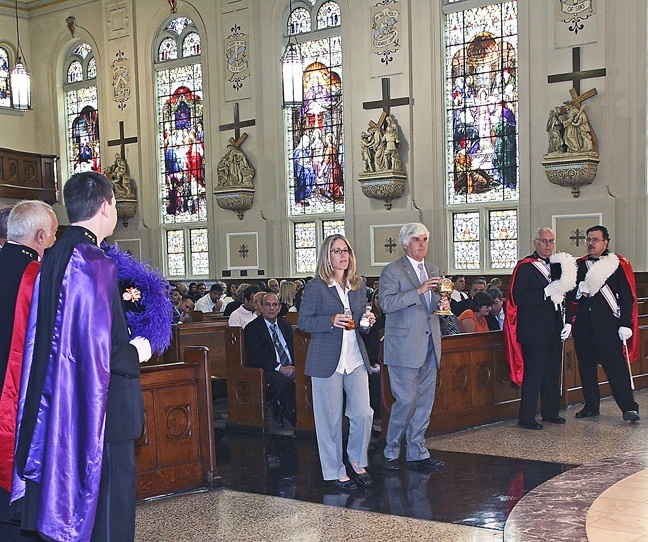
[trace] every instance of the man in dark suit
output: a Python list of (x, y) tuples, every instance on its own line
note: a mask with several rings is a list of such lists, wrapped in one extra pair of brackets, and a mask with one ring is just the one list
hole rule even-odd
[(481, 278), (477, 278), (473, 280), (469, 292), (466, 298), (462, 298), (459, 302), (451, 298), (450, 307), (451, 311), (458, 317), (467, 309), (471, 308), (472, 299), (477, 292), (483, 291), (485, 292), (487, 288), (486, 280)]
[[(568, 284), (559, 280), (563, 274), (560, 264), (551, 264), (550, 260), (555, 246), (555, 234), (550, 228), (539, 228), (534, 237), (535, 252), (517, 263), (511, 279), (504, 325), (504, 332), (507, 357), (511, 370), (511, 380), (522, 388), (518, 425), (524, 429), (540, 430), (544, 427), (535, 420), (538, 397), (540, 393), (542, 421), (564, 425), (565, 419), (559, 415), (560, 403), (559, 385), (562, 356), (561, 340), (566, 340), (571, 330), (571, 324), (564, 317), (564, 294), (575, 286), (574, 279)], [(574, 258), (566, 254), (570, 258), (573, 266)]]
[(262, 298), (260, 315), (245, 326), (244, 338), (248, 367), (256, 367), (264, 369), (266, 381), (270, 388), (271, 397), (278, 400), (282, 409), (282, 415), (287, 417), (290, 423), (296, 427), (295, 391), (294, 342), (292, 326), (278, 316), (281, 307), (277, 295), (273, 293), (266, 293)]
[(632, 423), (639, 421), (638, 405), (633, 396), (628, 365), (623, 351), (626, 347), (628, 359), (634, 361), (639, 358), (638, 320), (634, 274), (627, 259), (608, 250), (610, 236), (605, 226), (595, 226), (587, 229), (587, 242), (588, 256), (578, 259), (578, 288), (573, 297), (578, 304), (574, 332), (574, 340), (585, 401), (585, 406), (576, 414), (576, 418), (584, 418), (599, 415), (600, 396), (598, 382), (598, 364), (602, 365), (608, 378), (615, 401), (623, 413), (623, 419)]
[(58, 222), (55, 214), (50, 206), (40, 201), (23, 201), (14, 207), (8, 222), (7, 234), (8, 240), (0, 254), (0, 274), (3, 278), (3, 294), (0, 304), (0, 540), (14, 541), (35, 539), (35, 532), (32, 536), (21, 535), (19, 523), (12, 522), (9, 516), (9, 502), (13, 464), (18, 385), (20, 380), (24, 335), (32, 295), (33, 285), (40, 266), (39, 261), (45, 250), (54, 243)]
[[(437, 371), (440, 367), (441, 345), (441, 334), (438, 316), (433, 312), (439, 307), (440, 295), (434, 291), (440, 279), (439, 268), (424, 260), (428, 250), (429, 231), (422, 223), (409, 223), (401, 228), (399, 240), (406, 255), (385, 267), (380, 278), (380, 305), (386, 316), (384, 339), (384, 364), (388, 367), (392, 394), (396, 400), (391, 410), (382, 465), (388, 469), (399, 469), (399, 459), (402, 438), (407, 440), (406, 461), (408, 467), (417, 469), (438, 470), (443, 466), (444, 462), (431, 459), (425, 444), (425, 433), (429, 423), (434, 401)], [(444, 309), (449, 303), (445, 300)]]

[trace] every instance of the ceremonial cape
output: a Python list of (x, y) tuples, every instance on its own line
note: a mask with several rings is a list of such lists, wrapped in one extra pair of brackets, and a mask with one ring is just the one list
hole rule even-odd
[[(637, 361), (640, 357), (639, 324), (636, 285), (633, 269), (629, 261), (624, 257), (616, 253), (619, 261), (619, 265), (622, 269), (629, 284), (633, 298), (631, 316), (631, 327), (633, 334), (631, 338), (627, 340), (628, 355), (631, 362)], [(577, 259), (578, 264), (589, 259), (588, 255)], [(572, 311), (574, 322), (576, 317), (576, 308)]]
[(19, 294), (16, 299), (13, 330), (8, 359), (2, 390), (0, 394), (0, 487), (8, 492), (11, 492), (11, 480), (13, 469), (16, 417), (23, 356), (24, 341), (33, 289), (40, 264), (37, 260), (33, 260), (26, 267), (18, 289)]
[(524, 362), (521, 345), (517, 339), (517, 320), (518, 308), (515, 302), (513, 291), (517, 272), (521, 265), (531, 264), (532, 262), (537, 261), (537, 257), (526, 257), (518, 262), (513, 272), (507, 292), (506, 304), (507, 304), (503, 329), (503, 339), (506, 358), (509, 365), (509, 377), (512, 383), (519, 387), (522, 383), (523, 377)]
[[(105, 424), (105, 413), (110, 373), (112, 316), (111, 307), (117, 283), (116, 264), (96, 246), (96, 237), (83, 227), (69, 226), (62, 238), (45, 255), (40, 274), (35, 284), (26, 337), (18, 416), (19, 421), (15, 465), (18, 476), (13, 477), (12, 502), (25, 495), (24, 479), (30, 481), (23, 515), (35, 519), (35, 528), (43, 535), (55, 540), (89, 541), (93, 527), (100, 481)], [(23, 516), (23, 527), (32, 528), (25, 521)], [(30, 492), (39, 493), (35, 499)]]

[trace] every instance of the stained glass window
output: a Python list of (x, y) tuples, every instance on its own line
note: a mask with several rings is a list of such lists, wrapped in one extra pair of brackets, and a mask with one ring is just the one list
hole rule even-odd
[(96, 74), (97, 66), (93, 51), (89, 44), (81, 43), (72, 50), (66, 62), (67, 68), (65, 75), (66, 84), (64, 86), (68, 149), (68, 163), (69, 175), (80, 172), (89, 170), (101, 172), (98, 99), (96, 81)]
[(183, 57), (195, 56), (201, 54), (201, 46), (200, 37), (198, 33), (194, 32), (190, 32), (183, 40)]
[(10, 71), (11, 70), (10, 61), (9, 51), (3, 47), (0, 47), (0, 107), (11, 107)]
[(289, 34), (292, 35), (310, 32), (311, 30), (311, 17), (309, 12), (304, 8), (296, 8), (289, 16), (288, 24)]
[(167, 230), (166, 232), (167, 244), (167, 267), (169, 276), (185, 276), (185, 260), (184, 251), (185, 247), (183, 230)]
[[(517, 202), (519, 198), (518, 115), (518, 66), (517, 1), (508, 1), (460, 11), (447, 12), (445, 17), (446, 105), (447, 163), (446, 191), (448, 207), (470, 206), (473, 210), (476, 206), (481, 208), (477, 222), (488, 228), (487, 235), (476, 241), (458, 240), (455, 227), (454, 259), (459, 269), (502, 268), (514, 267), (516, 244), (499, 237), (503, 233), (490, 230), (502, 223), (492, 218), (500, 211), (490, 213), (489, 206), (497, 202)], [(505, 211), (514, 213), (506, 217), (507, 228), (517, 230), (517, 212)], [(458, 217), (475, 213), (453, 214), (453, 225)]]
[(323, 234), (324, 239), (331, 235), (338, 234), (345, 235), (345, 220), (322, 220)]
[(96, 78), (97, 74), (97, 69), (96, 60), (95, 58), (91, 58), (88, 63), (87, 73), (87, 77), (88, 79), (92, 79)]
[[(205, 146), (203, 124), (203, 79), (201, 57), (201, 39), (193, 22), (185, 17), (178, 17), (169, 23), (158, 38), (159, 42), (156, 68), (156, 93), (158, 128), (158, 148), (160, 205), (162, 220), (164, 225), (193, 224), (207, 221), (207, 192), (205, 174)], [(186, 239), (187, 254), (183, 253), (182, 275), (188, 272), (196, 276), (209, 275), (209, 245), (207, 228), (185, 228), (181, 231)], [(169, 272), (172, 266), (179, 270), (178, 254), (167, 250), (167, 261)], [(175, 60), (171, 66), (166, 63), (170, 60)], [(183, 55), (178, 59), (178, 50)]]
[(480, 269), (480, 212), (468, 212), (466, 213), (457, 213), (453, 214), (453, 237), (454, 259), (454, 266), (456, 270)]
[(81, 81), (83, 80), (83, 70), (82, 65), (80, 61), (73, 61), (68, 68), (67, 77), (67, 82), (70, 83)]
[(300, 274), (310, 274), (314, 273), (316, 267), (317, 255), (316, 222), (300, 222), (294, 224), (295, 255), (296, 261), (296, 272)]
[(196, 276), (201, 275), (209, 275), (208, 238), (208, 231), (205, 227), (198, 229), (190, 229), (191, 264), (192, 275)]
[(175, 39), (170, 37), (166, 37), (160, 44), (158, 48), (158, 61), (165, 61), (177, 59), (177, 55), (178, 49), (177, 44)]
[(84, 59), (90, 54), (92, 53), (92, 50), (89, 44), (85, 43), (82, 43), (76, 47), (73, 54), (79, 56)]
[(518, 238), (517, 229), (517, 210), (498, 210), (489, 212), (490, 232), (490, 267), (494, 269), (506, 268), (510, 268), (514, 267), (517, 261), (517, 242)]
[(304, 72), (303, 78), (304, 92), (304, 103), (301, 108), (287, 109), (286, 114), (289, 169), (289, 209), (291, 215), (344, 212), (344, 152), (342, 78), (342, 56), (340, 35), (328, 38), (310, 40), (301, 44)]
[(341, 24), (340, 9), (339, 5), (336, 2), (331, 1), (323, 3), (317, 14), (317, 27), (320, 29), (339, 26)]

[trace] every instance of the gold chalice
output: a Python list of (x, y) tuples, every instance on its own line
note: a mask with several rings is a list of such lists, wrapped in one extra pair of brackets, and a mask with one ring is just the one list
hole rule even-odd
[[(443, 273), (437, 285), (436, 291), (440, 293), (442, 299), (447, 299), (449, 300), (453, 290), (453, 284), (450, 278), (446, 277), (444, 273)], [(448, 309), (444, 310), (440, 308), (433, 312), (438, 315), (452, 315), (453, 313)]]

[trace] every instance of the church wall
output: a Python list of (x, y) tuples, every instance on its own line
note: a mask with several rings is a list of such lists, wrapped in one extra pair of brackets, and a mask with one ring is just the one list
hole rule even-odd
[[(441, 1), (402, 0), (403, 32), (399, 57), (388, 70), (378, 71), (370, 60), (369, 10), (377, 0), (341, 0), (343, 23), (345, 129), (346, 232), (357, 254), (359, 272), (372, 276), (380, 275), (382, 265), (371, 265), (371, 226), (423, 221), (431, 231), (430, 259), (447, 270), (451, 232), (445, 201), (443, 42)], [(596, 86), (599, 94), (588, 100), (586, 110), (600, 143), (601, 162), (595, 184), (583, 187), (579, 198), (572, 198), (569, 189), (550, 184), (540, 162), (547, 151), (546, 121), (549, 110), (569, 98), (570, 83), (547, 84), (547, 75), (572, 71), (571, 49), (555, 47), (553, 3), (519, 0), (520, 72), (520, 153), (519, 257), (529, 253), (531, 233), (539, 226), (550, 225), (554, 216), (600, 213), (613, 238), (612, 247), (630, 258), (637, 270), (648, 270), (646, 230), (646, 0), (598, 1), (597, 41), (581, 46), (581, 69), (608, 68), (606, 77), (582, 81), (581, 93)], [(281, 36), (287, 3), (283, 0), (194, 0), (190, 3), (178, 1), (178, 15), (187, 15), (197, 23), (202, 39), (205, 92), (205, 144), (209, 157), (206, 162), (212, 277), (218, 277), (227, 266), (226, 243), (228, 233), (258, 232), (259, 264), (266, 277), (291, 275), (291, 224), (286, 219), (286, 174), (279, 60), (283, 47)], [(119, 121), (124, 120), (126, 137), (137, 135), (139, 144), (126, 146), (126, 155), (139, 195), (138, 215), (125, 227), (119, 223), (113, 239), (140, 239), (141, 255), (161, 266), (164, 240), (160, 229), (157, 178), (157, 124), (154, 99), (153, 42), (158, 29), (170, 16), (168, 4), (146, 0), (98, 0), (67, 9), (34, 10), (23, 45), (33, 76), (33, 111), (21, 114), (1, 112), (0, 146), (60, 155), (62, 167), (66, 164), (61, 84), (62, 58), (73, 39), (65, 26), (65, 16), (74, 14), (80, 27), (76, 37), (91, 40), (100, 65), (101, 127), (103, 168), (112, 163), (116, 147), (107, 148), (107, 140), (119, 137)], [(234, 213), (220, 209), (211, 194), (216, 183), (216, 167), (234, 131), (219, 132), (219, 125), (232, 122), (234, 101), (227, 101), (224, 77), (222, 44), (234, 21), (242, 25), (248, 35), (252, 71), (246, 98), (239, 100), (241, 120), (255, 119), (255, 126), (242, 129), (250, 135), (242, 147), (256, 171), (254, 205), (241, 222)], [(386, 211), (383, 202), (364, 197), (357, 179), (364, 166), (360, 152), (360, 133), (379, 117), (379, 110), (364, 111), (363, 102), (380, 99), (382, 76), (390, 77), (392, 97), (409, 97), (412, 105), (391, 108), (401, 128), (401, 153), (408, 179), (405, 194)], [(118, 48), (126, 51), (131, 71), (131, 97), (123, 111), (118, 110), (112, 96), (110, 65)], [(116, 7), (125, 6), (131, 26), (127, 35), (114, 39), (106, 14)], [(14, 18), (0, 14), (0, 40), (15, 35)], [(575, 255), (584, 253), (582, 247), (574, 248)], [(59, 219), (66, 221), (59, 206)]]

